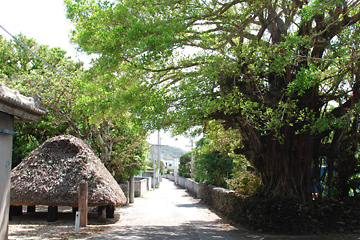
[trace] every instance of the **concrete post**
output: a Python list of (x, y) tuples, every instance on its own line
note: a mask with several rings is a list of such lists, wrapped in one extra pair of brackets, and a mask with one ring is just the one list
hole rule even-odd
[(79, 233), (80, 223), (80, 212), (78, 211), (76, 211), (75, 216), (75, 233)]
[(130, 179), (129, 195), (129, 203), (134, 203), (135, 187), (135, 183), (134, 176), (131, 176)]
[(78, 209), (80, 213), (80, 225), (81, 227), (85, 227), (87, 226), (88, 214), (88, 186), (87, 182), (83, 181), (81, 181), (79, 187), (79, 194)]
[[(0, 159), (0, 197), (0, 239), (8, 239), (8, 228), (9, 214), (10, 192), (10, 174), (11, 170), (12, 150), (13, 134), (0, 133), (0, 154), (1, 152)], [(0, 127), (1, 129), (13, 131), (13, 126), (14, 120), (13, 116), (0, 112)]]

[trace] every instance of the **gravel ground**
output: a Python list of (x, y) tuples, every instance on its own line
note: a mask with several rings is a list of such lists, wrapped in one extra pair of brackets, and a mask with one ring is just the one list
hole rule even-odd
[[(55, 239), (59, 240), (80, 239), (85, 239), (96, 236), (105, 231), (109, 230), (117, 225), (121, 222), (120, 217), (119, 208), (116, 210), (114, 219), (107, 219), (107, 222), (102, 224), (98, 223), (97, 218), (97, 212), (93, 212), (89, 212), (88, 225), (87, 227), (81, 227), (79, 233), (75, 233), (75, 221), (72, 213), (72, 209), (68, 207), (59, 207), (59, 219), (55, 222), (47, 223), (46, 216), (47, 206), (37, 206), (36, 213), (27, 213), (25, 207), (24, 207), (22, 216), (13, 216), (9, 223), (9, 240), (32, 240)], [(92, 209), (88, 210), (92, 211)]]

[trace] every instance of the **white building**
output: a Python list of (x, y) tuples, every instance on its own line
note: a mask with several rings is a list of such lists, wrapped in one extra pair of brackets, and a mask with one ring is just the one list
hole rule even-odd
[(173, 171), (173, 172), (177, 172), (179, 163), (179, 159), (167, 159), (165, 160), (165, 159), (161, 161), (164, 163), (164, 172), (165, 172), (169, 169)]

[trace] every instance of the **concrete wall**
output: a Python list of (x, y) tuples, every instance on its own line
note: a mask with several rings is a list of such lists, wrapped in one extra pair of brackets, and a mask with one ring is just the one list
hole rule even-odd
[(175, 176), (172, 174), (167, 174), (165, 177), (170, 180), (175, 181)]
[(139, 197), (143, 195), (147, 192), (148, 180), (146, 179), (138, 179), (140, 180), (135, 180), (135, 197)]
[(152, 182), (152, 177), (142, 177), (147, 180), (147, 191), (150, 191), (152, 187), (151, 188)]
[[(177, 181), (176, 183), (182, 187), (187, 189), (190, 193), (190, 194), (196, 198), (200, 198), (200, 193), (199, 195), (200, 189), (200, 184), (195, 181), (189, 178), (186, 178), (178, 176), (177, 179), (176, 177)], [(167, 175), (166, 176), (166, 177), (174, 181), (172, 178), (174, 178), (175, 180), (175, 175), (174, 177)]]
[[(0, 239), (7, 239), (7, 235), (9, 216), (10, 189), (10, 173), (11, 169), (12, 149), (13, 136), (9, 134), (0, 133), (0, 224)], [(13, 131), (13, 126), (14, 120), (13, 116), (0, 112), (0, 129), (4, 129)]]

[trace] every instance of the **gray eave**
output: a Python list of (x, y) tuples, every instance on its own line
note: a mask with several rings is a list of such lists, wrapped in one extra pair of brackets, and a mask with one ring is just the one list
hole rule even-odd
[(33, 97), (27, 97), (20, 94), (17, 90), (13, 90), (7, 87), (0, 81), (0, 111), (14, 116), (15, 121), (39, 121), (41, 116), (45, 115), (48, 111), (40, 107), (40, 99), (38, 95), (33, 95)]

